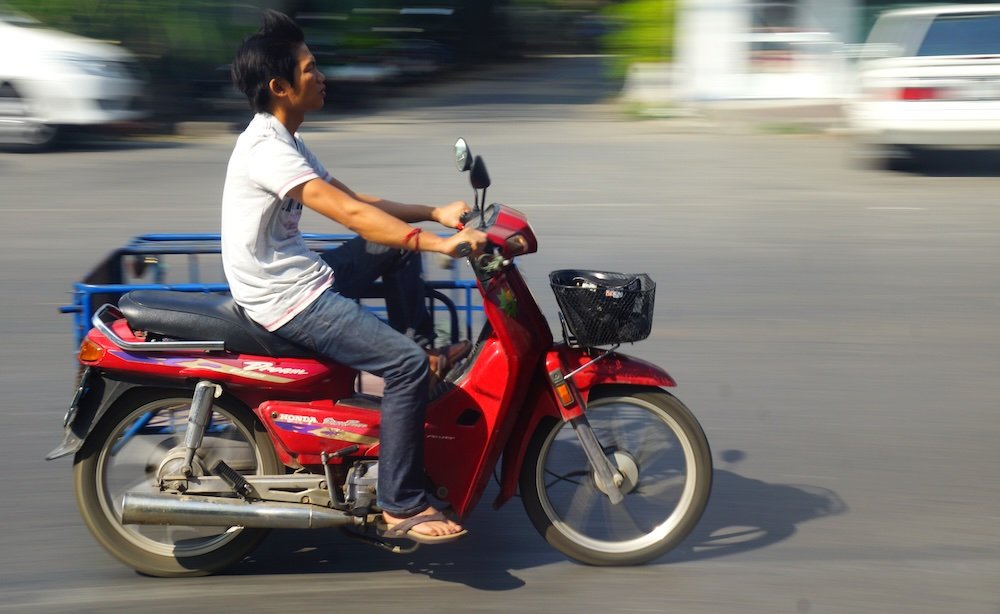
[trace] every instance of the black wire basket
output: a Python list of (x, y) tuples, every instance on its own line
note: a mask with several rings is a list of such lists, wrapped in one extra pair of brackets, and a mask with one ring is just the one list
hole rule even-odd
[(564, 338), (570, 346), (587, 347), (636, 342), (648, 337), (651, 331), (655, 292), (655, 283), (648, 275), (578, 270), (557, 270), (549, 274), (550, 282), (561, 312)]

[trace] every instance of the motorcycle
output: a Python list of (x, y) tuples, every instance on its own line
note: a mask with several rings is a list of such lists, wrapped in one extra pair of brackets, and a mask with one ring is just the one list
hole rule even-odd
[[(249, 321), (228, 295), (158, 290), (134, 290), (97, 310), (79, 350), (80, 381), (64, 421), (65, 439), (47, 458), (73, 455), (74, 489), (84, 522), (104, 549), (141, 573), (156, 576), (199, 576), (223, 569), (248, 555), (271, 529), (340, 528), (348, 534), (397, 553), (413, 552), (419, 543), (381, 537), (377, 501), (380, 413), (378, 396), (356, 392), (357, 371), (316, 357)], [(485, 322), (471, 351), (433, 390), (425, 426), (425, 467), (429, 492), (447, 504), (459, 520), (471, 513), (499, 465), (497, 509), (519, 493), (532, 524), (552, 546), (574, 560), (590, 565), (636, 565), (655, 559), (678, 545), (698, 523), (711, 491), (712, 465), (709, 444), (695, 416), (667, 390), (676, 383), (662, 368), (618, 352), (619, 345), (646, 339), (651, 330), (655, 285), (647, 275), (564, 269), (549, 274), (560, 310), (563, 342), (556, 342), (514, 259), (537, 251), (537, 240), (525, 215), (503, 204), (485, 204), (490, 180), (484, 161), (460, 138), (455, 146), (457, 168), (469, 173), (476, 203), (465, 224), (476, 224), (489, 238), (482, 253), (466, 255), (482, 298)]]

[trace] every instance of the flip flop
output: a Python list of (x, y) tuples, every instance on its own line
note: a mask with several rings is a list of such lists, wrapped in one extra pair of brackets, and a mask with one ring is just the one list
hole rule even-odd
[(415, 526), (426, 522), (439, 521), (448, 521), (444, 514), (438, 512), (425, 515), (418, 514), (391, 525), (385, 524), (385, 519), (382, 515), (379, 530), (380, 537), (395, 539), (408, 539), (421, 544), (434, 544), (449, 543), (467, 535), (468, 531), (464, 529), (460, 532), (437, 536), (421, 534), (411, 530)]
[(472, 345), (467, 339), (463, 341), (440, 348), (433, 349), (428, 351), (431, 374), (438, 380), (443, 379), (454, 363), (463, 358), (471, 351)]

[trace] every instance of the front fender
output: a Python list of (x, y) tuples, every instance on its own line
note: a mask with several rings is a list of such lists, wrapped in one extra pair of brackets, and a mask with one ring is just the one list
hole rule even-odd
[[(593, 356), (585, 350), (560, 346), (550, 352), (548, 359), (553, 358), (552, 354), (557, 354), (565, 374), (580, 369), (571, 379), (584, 400), (588, 400), (595, 389), (604, 385), (624, 385), (650, 387), (676, 387), (676, 382), (665, 370), (651, 363), (622, 354), (613, 353), (595, 362)], [(505, 504), (515, 493), (525, 454), (530, 443), (540, 425), (545, 421), (566, 419), (566, 414), (557, 400), (548, 377), (545, 373), (537, 373), (525, 401), (525, 406), (505, 446), (500, 481), (500, 491), (493, 504), (495, 509)]]

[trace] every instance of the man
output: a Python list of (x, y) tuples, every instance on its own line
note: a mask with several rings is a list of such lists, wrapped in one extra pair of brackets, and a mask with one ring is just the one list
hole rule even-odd
[[(260, 30), (246, 39), (237, 52), (232, 69), (233, 80), (257, 113), (238, 140), (228, 166), (222, 204), (222, 250), (224, 269), (234, 298), (252, 319), (279, 336), (343, 364), (381, 376), (385, 382), (382, 410), (378, 500), (389, 535), (427, 543), (449, 542), (465, 534), (465, 530), (429, 505), (423, 470), (423, 429), (431, 369), (441, 375), (450, 362), (468, 352), (468, 343), (430, 351), (434, 333), (426, 309), (417, 251), (433, 251), (457, 257), (465, 242), (476, 252), (484, 246), (485, 234), (473, 228), (463, 228), (459, 218), (470, 208), (461, 200), (439, 207), (402, 204), (353, 191), (330, 175), (296, 133), (308, 113), (323, 108), (326, 82), (306, 44), (301, 30), (287, 15), (267, 10)], [(303, 204), (357, 233), (359, 237), (322, 258), (306, 246), (298, 227)], [(380, 274), (386, 285), (390, 327), (351, 299)], [(410, 223), (433, 221), (461, 231), (446, 238), (411, 227)]]

